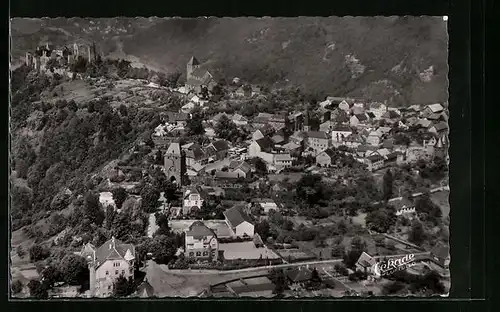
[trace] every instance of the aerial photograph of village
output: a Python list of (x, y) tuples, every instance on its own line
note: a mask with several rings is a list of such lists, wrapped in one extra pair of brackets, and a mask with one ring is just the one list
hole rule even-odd
[(10, 148), (9, 156), (10, 270), (9, 283), (10, 299), (105, 298), (266, 298), (447, 296), (451, 287), (449, 233), (450, 215), (448, 175), (448, 49), (447, 18), (442, 16), (390, 17), (204, 18), (16, 18), (10, 20)]

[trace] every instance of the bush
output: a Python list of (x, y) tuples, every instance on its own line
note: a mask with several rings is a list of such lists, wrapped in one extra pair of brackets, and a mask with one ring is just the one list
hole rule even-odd
[(29, 251), (30, 260), (31, 262), (35, 262), (46, 259), (50, 254), (49, 250), (42, 246), (38, 244), (36, 244), (32, 246)]
[(24, 287), (23, 283), (19, 280), (17, 280), (13, 282), (11, 286), (11, 291), (12, 289), (13, 294), (17, 294), (21, 292), (22, 291)]

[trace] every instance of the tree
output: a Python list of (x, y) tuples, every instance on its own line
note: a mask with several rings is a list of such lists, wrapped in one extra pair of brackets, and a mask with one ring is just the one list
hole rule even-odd
[(168, 218), (165, 214), (161, 213), (156, 213), (156, 224), (159, 227), (155, 234), (156, 235), (168, 235), (170, 234), (170, 230), (168, 222)]
[(202, 121), (203, 121), (203, 117), (200, 113), (196, 113), (192, 115), (192, 116), (187, 122), (186, 126), (188, 135), (192, 136), (197, 135), (201, 135), (205, 133), (205, 129), (204, 129)]
[(366, 218), (366, 224), (371, 228), (380, 233), (387, 233), (390, 228), (396, 224), (397, 218), (393, 210), (389, 209), (380, 209), (369, 212)]
[(155, 212), (157, 208), (160, 195), (160, 193), (157, 189), (150, 185), (146, 185), (141, 191), (140, 195), (141, 197), (141, 207), (144, 212), (149, 213)]
[(85, 195), (84, 202), (84, 213), (87, 218), (92, 222), (99, 226), (100, 225), (101, 225), (104, 220), (105, 216), (103, 210), (102, 212), (101, 206), (99, 200), (97, 196), (91, 192), (89, 192)]
[(156, 235), (150, 245), (150, 250), (153, 254), (156, 263), (163, 264), (168, 264), (171, 260), (175, 258), (175, 255), (177, 251), (177, 242), (175, 238), (171, 236), (161, 235)]
[(114, 208), (110, 205), (109, 204), (106, 208), (106, 217), (105, 215), (106, 227), (107, 229), (111, 229), (113, 224), (114, 219), (116, 215), (116, 212)]
[(390, 169), (388, 169), (385, 173), (383, 177), (383, 198), (384, 200), (388, 200), (392, 198), (393, 192), (393, 179), (394, 181), (393, 175)]
[(346, 266), (350, 268), (354, 267), (357, 261), (363, 252), (366, 251), (366, 243), (359, 237), (354, 237), (351, 242), (350, 250), (344, 255), (343, 261)]
[(268, 220), (263, 220), (261, 221), (255, 225), (255, 232), (258, 233), (263, 240), (268, 239), (266, 238), (270, 236), (270, 227), (268, 222), (266, 221)]
[(16, 165), (15, 167), (17, 175), (17, 177), (24, 179), (28, 178), (27, 177), (28, 170), (29, 168), (26, 162), (22, 159), (17, 159), (15, 165)]
[(117, 209), (121, 209), (124, 202), (127, 199), (128, 195), (127, 191), (122, 187), (119, 187), (112, 190), (112, 196), (117, 208)]
[(22, 291), (24, 287), (23, 283), (19, 280), (17, 280), (12, 282), (11, 289), (13, 294), (17, 294), (21, 292)]
[(341, 244), (337, 245), (336, 245), (332, 248), (331, 255), (334, 258), (343, 257), (343, 256), (345, 252), (345, 247)]
[(275, 286), (273, 290), (273, 295), (274, 293), (277, 297), (281, 297), (286, 289), (287, 289), (287, 281), (286, 276), (283, 270), (284, 269), (272, 269), (269, 273), (269, 274), (268, 278), (272, 281)]
[(38, 244), (34, 244), (29, 250), (29, 254), (30, 260), (31, 262), (35, 262), (46, 259), (50, 254), (49, 250)]
[(252, 160), (255, 167), (256, 173), (259, 175), (266, 175), (267, 173), (267, 165), (261, 158), (257, 157), (253, 159)]
[(71, 285), (84, 285), (89, 278), (89, 272), (86, 260), (82, 257), (74, 254), (67, 254), (62, 260), (60, 266), (60, 272), (62, 277), (65, 282)]
[(221, 138), (229, 141), (234, 142), (240, 137), (240, 132), (238, 128), (226, 115), (222, 115), (219, 121), (215, 127), (215, 132), (217, 136)]
[(130, 278), (128, 279), (123, 276), (121, 275), (115, 280), (113, 290), (113, 296), (118, 297), (125, 297), (131, 295), (134, 291), (134, 281), (132, 277), (128, 277)]
[(49, 265), (43, 269), (41, 273), (42, 279), (42, 283), (43, 283), (49, 288), (53, 286), (54, 284), (60, 280), (61, 276), (59, 271), (58, 268), (53, 265)]
[(410, 232), (408, 238), (409, 241), (417, 245), (421, 245), (425, 240), (427, 237), (427, 235), (423, 227), (422, 223), (416, 220), (412, 223), (412, 224)]
[(27, 285), (29, 289), (30, 295), (32, 297), (39, 299), (47, 299), (48, 297), (48, 293), (47, 289), (40, 281), (36, 280), (31, 280)]

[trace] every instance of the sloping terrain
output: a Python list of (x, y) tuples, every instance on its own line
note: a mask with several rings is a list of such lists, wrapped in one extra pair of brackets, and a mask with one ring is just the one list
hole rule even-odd
[(170, 72), (175, 71), (185, 72), (185, 65), (189, 58), (194, 55), (228, 80), (236, 76), (260, 85), (300, 87), (303, 91), (321, 96), (327, 95), (350, 95), (378, 101), (385, 100), (397, 106), (418, 103), (443, 102), (447, 100), (447, 35), (445, 22), (440, 17), (389, 17), (385, 18), (361, 17), (303, 17), (299, 18), (210, 18), (188, 19), (159, 18), (67, 19), (12, 19), (12, 52), (13, 62), (20, 60), (24, 53), (48, 41), (56, 45), (69, 44), (77, 41), (83, 43), (96, 42), (101, 53), (106, 56), (125, 58), (135, 63)]

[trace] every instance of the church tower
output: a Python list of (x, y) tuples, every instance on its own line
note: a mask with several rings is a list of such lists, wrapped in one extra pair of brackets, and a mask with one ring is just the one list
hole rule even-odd
[(303, 131), (307, 132), (311, 130), (310, 129), (309, 113), (307, 110), (304, 118), (303, 127)]
[(74, 59), (77, 59), (79, 55), (79, 49), (77, 43), (74, 43), (73, 47), (73, 51)]
[(188, 79), (190, 78), (192, 73), (197, 69), (198, 69), (200, 65), (197, 59), (196, 59), (193, 55), (187, 64), (186, 79)]
[(185, 155), (183, 151), (182, 152), (179, 143), (171, 143), (168, 148), (165, 154), (164, 159), (164, 172), (167, 177), (168, 181), (174, 183), (180, 187), (185, 183), (186, 165)]

